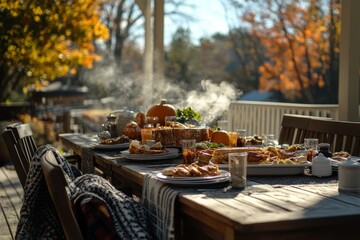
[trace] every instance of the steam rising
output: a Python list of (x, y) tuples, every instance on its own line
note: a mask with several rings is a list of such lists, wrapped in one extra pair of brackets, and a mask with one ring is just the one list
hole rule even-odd
[[(100, 89), (106, 93), (104, 97), (112, 97), (115, 99), (109, 107), (113, 109), (120, 109), (124, 107), (134, 111), (142, 111), (146, 113), (150, 106), (160, 103), (160, 99), (165, 98), (171, 104), (180, 109), (190, 107), (202, 115), (201, 124), (209, 126), (216, 124), (216, 119), (225, 118), (231, 102), (236, 99), (237, 91), (233, 85), (224, 81), (219, 83), (215, 83), (209, 79), (205, 79), (191, 86), (192, 91), (186, 90), (190, 87), (180, 85), (184, 83), (173, 83), (169, 80), (166, 80), (160, 95), (155, 79), (153, 84), (146, 84), (142, 78), (138, 76), (125, 76), (114, 70), (115, 66), (108, 65), (107, 67), (101, 67), (96, 69), (85, 75), (86, 81), (92, 85), (95, 90), (95, 94), (99, 94)], [(94, 97), (99, 99), (99, 95)], [(152, 91), (149, 90), (152, 86)]]
[(194, 90), (188, 93), (188, 94), (184, 100), (180, 102), (179, 106), (183, 108), (189, 106), (200, 113), (202, 117), (202, 124), (207, 125), (214, 124), (216, 120), (223, 117), (226, 118), (225, 114), (229, 108), (231, 101), (236, 99), (236, 89), (230, 83), (226, 82), (222, 82), (218, 85), (214, 83), (210, 80), (201, 80), (201, 91), (196, 91)]

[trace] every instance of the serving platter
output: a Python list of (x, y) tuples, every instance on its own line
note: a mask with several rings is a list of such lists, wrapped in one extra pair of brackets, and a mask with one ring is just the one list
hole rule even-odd
[(130, 144), (128, 141), (127, 143), (115, 144), (98, 144), (93, 147), (96, 149), (104, 150), (119, 149), (124, 149), (129, 148)]
[(171, 159), (175, 158), (179, 156), (179, 150), (175, 148), (166, 148), (167, 151), (162, 153), (146, 154), (137, 154), (129, 153), (129, 151), (127, 150), (121, 151), (122, 154), (124, 158), (132, 160), (144, 161), (155, 160)]
[[(338, 164), (342, 162), (341, 161), (330, 158), (329, 158), (331, 162), (332, 171), (334, 172), (338, 172)], [(360, 162), (360, 157), (351, 156), (351, 160), (355, 161)]]
[[(295, 175), (299, 175), (304, 174), (304, 172), (305, 168), (309, 167), (313, 164), (309, 163), (297, 164), (251, 164), (247, 165), (247, 175), (252, 176), (270, 176)], [(228, 169), (228, 164), (218, 164), (219, 168), (222, 169)]]
[(192, 177), (174, 177), (165, 175), (161, 173), (158, 173), (157, 176), (158, 179), (162, 179), (174, 181), (211, 181), (215, 179), (222, 178), (230, 176), (230, 174), (229, 172), (224, 170), (220, 170), (219, 175), (213, 176)]
[(157, 179), (162, 182), (176, 185), (189, 186), (204, 185), (220, 183), (229, 181), (230, 179), (230, 173), (226, 171), (222, 170), (220, 170), (220, 175), (212, 177), (191, 177), (191, 179), (188, 177), (176, 177), (166, 176), (161, 173), (157, 173)]

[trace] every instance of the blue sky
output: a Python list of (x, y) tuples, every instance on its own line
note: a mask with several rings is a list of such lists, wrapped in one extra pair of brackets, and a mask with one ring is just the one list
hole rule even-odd
[(184, 0), (185, 3), (195, 7), (190, 7), (184, 6), (179, 10), (193, 17), (195, 19), (191, 22), (184, 20), (179, 20), (175, 22), (170, 20), (165, 17), (165, 33), (164, 40), (166, 46), (171, 40), (171, 38), (178, 26), (182, 26), (190, 29), (193, 40), (196, 45), (201, 37), (208, 37), (218, 32), (223, 33), (228, 33), (228, 28), (225, 16), (224, 8), (220, 0)]

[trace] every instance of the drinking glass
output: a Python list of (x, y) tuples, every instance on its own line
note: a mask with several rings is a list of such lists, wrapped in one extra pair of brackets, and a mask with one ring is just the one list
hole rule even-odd
[(312, 161), (312, 160), (316, 154), (318, 150), (318, 146), (319, 140), (315, 138), (305, 138), (304, 141), (304, 146), (307, 153), (307, 159), (308, 161)]
[(242, 147), (246, 146), (246, 129), (236, 129), (236, 131), (239, 135), (238, 139), (237, 140), (237, 145), (238, 147)]
[(235, 147), (237, 146), (237, 142), (239, 135), (237, 132), (228, 132), (229, 138), (229, 144), (231, 147)]
[(219, 129), (220, 127), (220, 130), (228, 131), (229, 130), (228, 127), (228, 121), (226, 120), (219, 120), (218, 122), (217, 120), (217, 125)]
[(193, 163), (195, 159), (196, 149), (196, 140), (194, 139), (184, 139), (186, 140), (182, 140), (182, 152), (184, 164), (189, 164)]
[(229, 153), (228, 156), (229, 167), (229, 171), (231, 175), (230, 183), (231, 187), (236, 188), (242, 188), (246, 187), (247, 173), (247, 152), (242, 152), (240, 153)]
[(263, 137), (263, 145), (264, 147), (269, 146), (275, 146), (275, 135), (273, 134), (264, 134)]

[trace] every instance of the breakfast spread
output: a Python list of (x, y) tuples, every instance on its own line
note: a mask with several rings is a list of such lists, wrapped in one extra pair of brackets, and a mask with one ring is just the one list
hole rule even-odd
[(204, 164), (209, 162), (217, 164), (221, 164), (228, 163), (228, 153), (244, 152), (248, 152), (247, 160), (248, 164), (300, 164), (306, 162), (306, 157), (302, 155), (298, 154), (294, 151), (289, 151), (294, 148), (291, 146), (287, 149), (282, 149), (275, 147), (271, 146), (267, 147), (256, 147), (246, 146), (248, 147), (243, 147), (223, 148), (203, 150), (197, 152), (198, 159), (199, 163)]
[(141, 144), (140, 141), (134, 140), (132, 140), (129, 147), (129, 153), (132, 154), (155, 154), (162, 153), (166, 152), (166, 148), (159, 142), (156, 142), (156, 143), (149, 146), (145, 144)]
[(165, 168), (161, 171), (163, 175), (167, 176), (178, 177), (199, 177), (216, 176), (220, 174), (219, 170), (218, 165), (214, 164), (205, 165), (201, 166), (195, 163), (191, 163), (193, 164), (181, 164), (174, 167)]
[(115, 144), (119, 144), (126, 143), (130, 142), (130, 140), (127, 136), (123, 135), (121, 136), (112, 138), (102, 139), (100, 140), (100, 144), (110, 145)]

